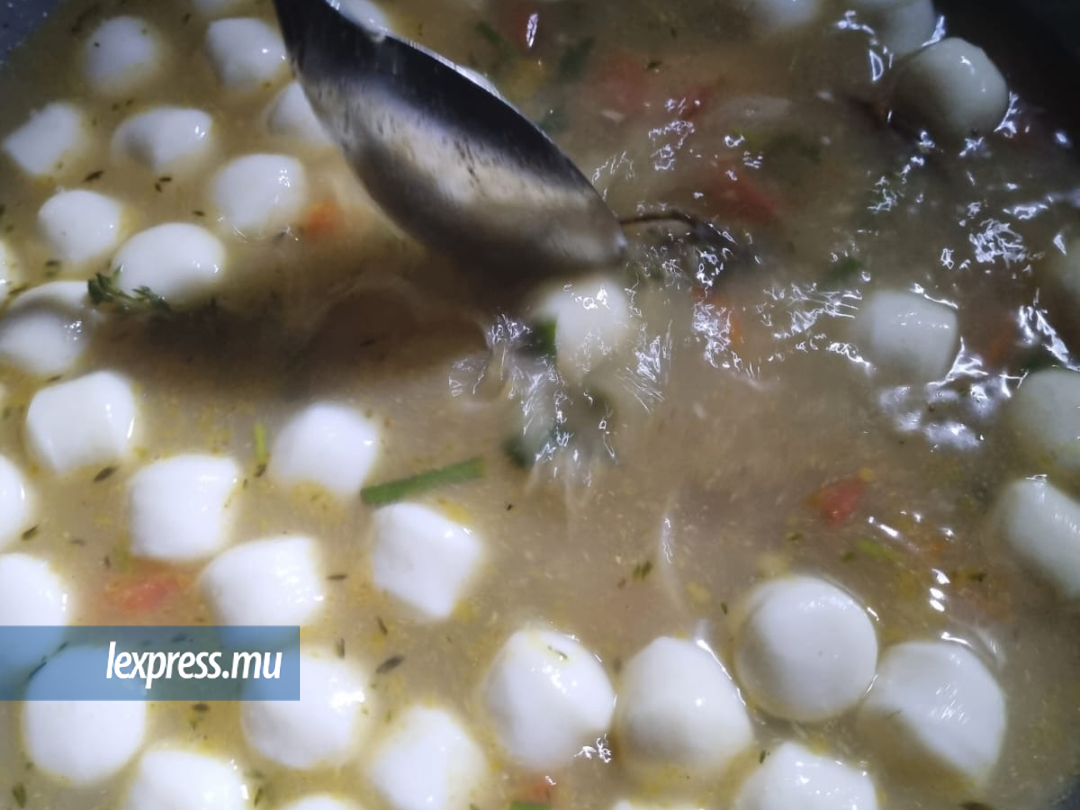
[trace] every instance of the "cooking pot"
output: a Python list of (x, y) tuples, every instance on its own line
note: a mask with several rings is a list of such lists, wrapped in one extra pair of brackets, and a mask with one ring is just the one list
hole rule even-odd
[[(1008, 77), (1011, 86), (1028, 101), (1051, 110), (1055, 119), (1075, 138), (1080, 136), (1080, 106), (1074, 102), (1080, 95), (1080, 2), (1071, 0), (936, 0), (937, 9), (948, 18), (950, 32), (970, 39), (986, 49)], [(10, 51), (24, 40), (63, 0), (0, 0), (0, 67)], [(1080, 782), (1060, 806), (1060, 810), (1080, 810), (1080, 787)]]

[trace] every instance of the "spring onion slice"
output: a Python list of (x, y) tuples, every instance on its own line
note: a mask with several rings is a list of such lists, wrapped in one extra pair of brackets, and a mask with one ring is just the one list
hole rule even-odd
[(476, 480), (486, 475), (486, 466), (483, 457), (476, 457), (469, 460), (430, 470), (408, 477), (368, 487), (361, 490), (361, 498), (364, 503), (373, 506), (382, 506), (441, 487)]

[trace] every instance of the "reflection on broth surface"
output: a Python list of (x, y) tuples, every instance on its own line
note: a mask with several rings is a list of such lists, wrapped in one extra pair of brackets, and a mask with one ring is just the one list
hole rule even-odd
[(0, 788), (19, 808), (304, 808), (697, 807), (710, 809), (1047, 808), (1066, 793), (1080, 765), (1075, 613), (1080, 586), (1080, 507), (1077, 486), (1080, 384), (1071, 350), (1077, 282), (1074, 150), (1048, 113), (1029, 107), (976, 46), (954, 38), (928, 2), (532, 2), (342, 2), (483, 74), (562, 144), (624, 218), (675, 207), (716, 223), (716, 232), (666, 224), (635, 225), (627, 266), (544, 286), (494, 284), (404, 241), (373, 210), (288, 76), (269, 3), (258, 0), (72, 0), (3, 69), (0, 255), (8, 299), (0, 327), (0, 622), (81, 624), (294, 623), (303, 625), (305, 698), (298, 706), (151, 703), (144, 721), (104, 705), (57, 715), (44, 732), (19, 704), (0, 709)]

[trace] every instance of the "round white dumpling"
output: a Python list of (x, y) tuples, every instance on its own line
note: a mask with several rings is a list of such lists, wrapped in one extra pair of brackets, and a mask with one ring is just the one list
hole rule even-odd
[(140, 759), (124, 804), (124, 810), (232, 810), (250, 810), (249, 790), (242, 779), (238, 766), (228, 760), (180, 749), (160, 748), (146, 752)]
[(200, 577), (200, 586), (219, 621), (227, 625), (250, 626), (303, 626), (313, 620), (324, 605), (323, 578), (316, 541), (306, 537), (285, 536), (277, 538), (252, 541), (225, 551), (209, 564)]
[(172, 107), (159, 107), (130, 117), (119, 126), (113, 136), (111, 147), (113, 154), (144, 165), (156, 175), (178, 175), (198, 165), (210, 150), (213, 142), (213, 120), (209, 114), (199, 109)]
[(981, 787), (991, 775), (1000, 753), (1006, 727), (1006, 704), (1003, 692), (979, 657), (963, 646), (951, 641), (906, 643), (889, 648), (883, 656), (875, 682), (858, 713), (859, 728), (894, 766), (905, 768), (922, 781), (943, 777), (952, 781), (959, 779), (968, 786)]
[(185, 223), (168, 223), (150, 228), (137, 234), (124, 243), (113, 259), (113, 265), (120, 270), (117, 281), (121, 289), (131, 293), (142, 286), (148, 288), (161, 297), (170, 305), (180, 306), (192, 303), (208, 296), (219, 284), (226, 266), (226, 249), (218, 238), (202, 227)]
[(0, 323), (0, 360), (32, 376), (49, 377), (69, 371), (79, 360), (87, 348), (93, 328), (99, 317), (89, 304), (86, 282), (76, 281), (59, 281), (46, 283), (25, 292), (13, 301)]
[(1003, 119), (1009, 107), (1009, 92), (1005, 79), (982, 49), (960, 38), (948, 38), (932, 45), (913, 56), (900, 67), (894, 87), (894, 105), (899, 115), (929, 129), (932, 134), (944, 138), (959, 140), (993, 132)]
[(284, 806), (280, 810), (360, 810), (359, 806), (348, 800), (329, 794), (324, 793), (306, 796)]
[(374, 585), (409, 606), (418, 618), (429, 621), (448, 619), (475, 579), (483, 558), (483, 544), (472, 531), (428, 507), (416, 504), (398, 503), (381, 508), (375, 514), (373, 520), (372, 572)]
[(793, 577), (769, 582), (755, 588), (748, 597), (735, 640), (735, 676), (754, 703), (773, 716), (801, 722), (820, 722), (852, 708), (869, 689), (876, 670), (878, 649), (875, 628), (863, 607), (846, 592), (823, 580), (807, 577)]
[(607, 732), (614, 711), (615, 694), (603, 668), (595, 656), (572, 638), (551, 631), (523, 630), (512, 635), (497, 654), (485, 681), (485, 702), (500, 742), (513, 759), (531, 770), (545, 772), (564, 767), (588, 744), (592, 744)]
[(206, 49), (219, 79), (227, 90), (243, 93), (249, 93), (274, 82), (287, 73), (288, 66), (284, 44), (277, 30), (261, 20), (254, 18), (231, 18), (216, 21), (210, 24), (206, 38)]
[(860, 346), (870, 361), (888, 376), (912, 382), (929, 382), (944, 376), (950, 370), (958, 345), (957, 313), (948, 306), (930, 301), (914, 293), (891, 291), (872, 293), (856, 317), (854, 329)]
[(392, 31), (388, 16), (371, 0), (341, 0), (340, 7), (342, 13), (364, 26), (375, 30)]
[(486, 784), (490, 774), (483, 752), (451, 714), (445, 710), (414, 706), (397, 715), (391, 727), (368, 760), (368, 776), (377, 793), (391, 810), (468, 810), (473, 805), (482, 806)]
[(93, 91), (110, 96), (129, 94), (144, 87), (159, 76), (165, 63), (166, 47), (154, 28), (147, 21), (131, 16), (120, 16), (105, 21), (90, 36), (83, 47), (83, 70)]
[(68, 625), (70, 597), (60, 578), (46, 561), (27, 554), (12, 553), (0, 555), (0, 626), (63, 626)]
[(38, 213), (39, 227), (55, 259), (75, 265), (80, 265), (102, 257), (114, 248), (121, 237), (124, 214), (124, 206), (118, 201), (99, 193), (83, 190), (59, 192), (44, 203)]
[[(20, 470), (6, 457), (0, 455), (0, 549), (9, 544), (32, 524), (34, 513), (34, 501), (31, 490)], [(4, 624), (3, 615), (0, 611), (0, 624)]]
[[(21, 729), (23, 742), (28, 758), (38, 770), (76, 786), (99, 783), (114, 775), (134, 757), (142, 746), (147, 730), (147, 703), (141, 700), (119, 701), (55, 701), (34, 699), (36, 675), (28, 685), (26, 701), (22, 705)], [(42, 672), (54, 667), (65, 667), (64, 658), (78, 659), (83, 650), (69, 647), (59, 653), (46, 664)], [(85, 672), (85, 662), (72, 660), (69, 666), (76, 672)]]
[(223, 227), (246, 238), (262, 238), (271, 236), (285, 229), (299, 218), (307, 199), (307, 182), (303, 166), (295, 159), (284, 155), (254, 154), (235, 159), (218, 172), (213, 179), (211, 193)]
[(553, 322), (557, 368), (570, 383), (581, 384), (587, 376), (612, 355), (631, 344), (634, 338), (633, 315), (626, 291), (618, 280), (607, 276), (590, 276), (561, 286), (542, 295), (534, 307), (530, 317), (538, 325)]
[(287, 486), (310, 484), (319, 486), (342, 500), (355, 499), (372, 469), (378, 456), (378, 429), (375, 422), (354, 409), (343, 405), (321, 402), (309, 406), (288, 421), (273, 442), (268, 470), (271, 480)]
[(1008, 546), (1027, 567), (1052, 584), (1062, 599), (1069, 600), (1080, 598), (1080, 503), (1047, 482), (1039, 480), (1018, 480), (1009, 485), (1000, 498), (996, 513), (1002, 537)]
[(822, 0), (736, 0), (739, 6), (749, 18), (757, 30), (767, 34), (788, 32), (805, 26), (815, 21), (820, 16), (822, 9)]
[(625, 665), (619, 687), (614, 720), (614, 731), (620, 753), (635, 776), (649, 780), (678, 781), (715, 778), (725, 771), (733, 759), (753, 743), (754, 737), (747, 711), (734, 684), (721, 664), (710, 651), (691, 641), (662, 637), (655, 640), (637, 654)]
[(241, 708), (241, 723), (244, 736), (250, 746), (262, 756), (280, 765), (301, 770), (342, 765), (352, 757), (371, 727), (370, 705), (365, 694), (364, 676), (357, 667), (330, 654), (306, 652), (299, 659), (300, 701), (258, 701), (259, 682), (251, 682)]
[(898, 57), (905, 57), (916, 51), (931, 39), (936, 31), (937, 17), (932, 0), (852, 0), (851, 7), (857, 12), (859, 19), (872, 27), (878, 40)]
[(154, 462), (138, 472), (129, 483), (131, 553), (137, 556), (176, 562), (192, 561), (216, 552), (226, 545), (229, 525), (229, 504), (241, 474), (237, 463), (231, 458), (192, 454), (186, 454)]
[(867, 773), (825, 756), (816, 755), (797, 743), (787, 742), (768, 754), (763, 763), (754, 771), (741, 788), (733, 806), (734, 810), (878, 810), (876, 786)]
[(9, 678), (15, 677), (18, 683), (24, 682), (27, 674), (63, 643), (64, 628), (73, 612), (71, 597), (59, 576), (45, 560), (22, 553), (0, 554), (0, 626), (36, 626), (40, 629), (16, 648), (6, 649), (0, 657), (0, 682), (7, 683)]
[(86, 115), (76, 106), (65, 102), (55, 102), (30, 115), (29, 120), (5, 138), (2, 144), (3, 151), (25, 172), (35, 178), (66, 173), (88, 149), (91, 141)]
[(1068, 473), (1080, 473), (1080, 373), (1059, 369), (1049, 369), (1036, 372), (1026, 377), (1008, 408), (1010, 424), (1025, 450), (1040, 465), (1056, 468)]
[(70, 381), (58, 383), (41, 389), (32, 398), (26, 415), (26, 432), (29, 449), (38, 462), (55, 474), (62, 475), (87, 466), (115, 464), (127, 455), (135, 433), (136, 417), (136, 403), (130, 384), (125, 378), (113, 372), (99, 371)]
[(318, 119), (300, 84), (295, 81), (287, 85), (275, 99), (267, 111), (266, 118), (267, 129), (272, 135), (291, 141), (316, 147), (332, 146), (333, 142)]

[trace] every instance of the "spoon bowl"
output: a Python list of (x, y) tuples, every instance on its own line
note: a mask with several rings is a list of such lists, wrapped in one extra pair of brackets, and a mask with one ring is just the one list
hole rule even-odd
[(388, 217), (413, 238), (465, 266), (474, 265), (507, 273), (564, 274), (619, 264), (628, 244), (618, 220), (579, 169), (546, 135), (515, 108), (455, 64), (418, 45), (348, 17), (326, 0), (274, 0), (293, 68), (318, 117), (340, 147), (360, 181)]

